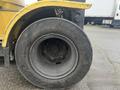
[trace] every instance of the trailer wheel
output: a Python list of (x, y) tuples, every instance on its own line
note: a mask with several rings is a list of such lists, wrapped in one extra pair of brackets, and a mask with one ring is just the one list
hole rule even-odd
[(45, 18), (47, 19), (42, 19), (33, 23), (30, 25), (22, 32), (17, 41), (15, 49), (15, 54), (16, 62), (18, 69), (23, 76), (30, 82), (34, 85), (39, 87), (46, 88), (63, 88), (68, 87), (75, 84), (81, 80), (86, 75), (89, 70), (91, 64), (92, 58), (92, 51), (91, 46), (87, 37), (84, 33), (78, 26), (71, 22), (67, 20), (59, 18)]

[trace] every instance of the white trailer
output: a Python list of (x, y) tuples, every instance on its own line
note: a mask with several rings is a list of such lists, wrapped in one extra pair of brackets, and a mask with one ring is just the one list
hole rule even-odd
[(107, 24), (111, 26), (120, 26), (120, 0), (86, 0), (87, 2), (91, 2), (93, 6), (92, 7), (92, 8), (88, 10), (87, 9), (85, 14), (86, 18), (85, 19), (85, 23), (89, 23), (87, 22), (94, 24)]

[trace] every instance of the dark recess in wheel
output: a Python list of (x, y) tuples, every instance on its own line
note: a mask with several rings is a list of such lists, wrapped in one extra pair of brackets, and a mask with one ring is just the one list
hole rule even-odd
[(81, 29), (80, 27), (69, 21), (61, 18), (45, 18), (47, 19), (42, 19), (33, 23), (30, 25), (22, 32), (17, 41), (15, 49), (15, 53), (16, 63), (19, 70), (24, 77), (30, 82), (36, 86), (44, 88), (63, 88), (71, 86), (82, 80), (89, 70), (92, 60), (92, 49), (89, 41), (87, 37)]

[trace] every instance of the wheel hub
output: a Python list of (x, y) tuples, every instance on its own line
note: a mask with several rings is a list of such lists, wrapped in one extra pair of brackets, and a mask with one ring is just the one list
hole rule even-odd
[(64, 36), (58, 34), (50, 33), (51, 34), (43, 35), (43, 36), (38, 38), (32, 45), (30, 49), (30, 55), (29, 53), (30, 57), (29, 55), (30, 59), (30, 62), (33, 68), (37, 73), (46, 78), (53, 79), (57, 79), (62, 78), (68, 75), (76, 68), (78, 60), (78, 52), (74, 44), (71, 40)]
[(61, 41), (60, 43), (60, 41), (55, 39), (50, 39), (52, 40), (47, 41), (43, 44), (43, 48), (42, 52), (45, 57), (51, 62), (56, 64), (60, 63), (58, 64), (62, 63), (62, 62), (65, 58), (68, 52), (68, 50), (66, 49), (68, 49), (66, 44), (65, 43)]

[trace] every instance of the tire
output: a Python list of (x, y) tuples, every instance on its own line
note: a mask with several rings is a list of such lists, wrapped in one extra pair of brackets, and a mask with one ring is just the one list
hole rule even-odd
[(76, 25), (73, 23), (67, 20), (59, 18), (45, 18), (47, 19), (42, 19), (33, 23), (26, 28), (21, 34), (18, 39), (15, 48), (15, 56), (16, 62), (18, 69), (23, 76), (31, 83), (36, 86), (44, 88), (65, 88), (73, 85), (82, 80), (89, 70), (92, 60), (92, 49), (89, 41), (87, 37), (81, 29), (81, 28)]
[[(64, 11), (64, 15), (63, 15), (65, 19), (69, 20), (76, 24), (81, 28), (83, 29), (84, 27), (83, 28), (84, 24), (85, 10), (73, 9), (65, 9)], [(85, 2), (87, 0), (74, 0), (72, 1), (81, 2)]]
[(83, 28), (84, 24), (84, 10), (70, 9), (65, 9), (64, 12), (64, 18), (71, 21), (76, 24), (80, 27)]

